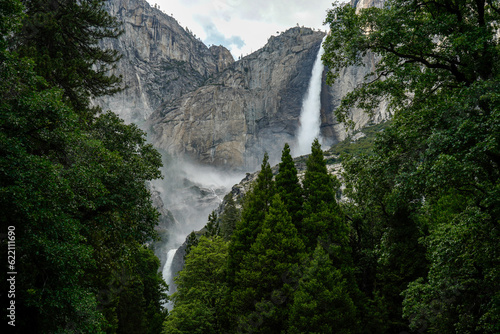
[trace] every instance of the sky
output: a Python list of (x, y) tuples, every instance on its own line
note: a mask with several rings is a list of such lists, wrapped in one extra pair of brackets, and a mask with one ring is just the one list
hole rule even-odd
[(326, 31), (328, 27), (323, 25), (326, 15), (326, 11), (331, 8), (333, 0), (147, 0), (151, 6), (157, 5), (165, 13), (174, 17), (184, 28), (188, 28), (208, 46), (213, 45), (222, 45), (229, 49), (236, 60), (240, 56), (245, 56), (263, 47), (271, 35), (275, 36), (284, 31), (297, 25)]

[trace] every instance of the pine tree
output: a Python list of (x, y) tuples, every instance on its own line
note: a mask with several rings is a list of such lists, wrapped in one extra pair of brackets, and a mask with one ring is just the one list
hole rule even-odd
[(198, 243), (186, 257), (184, 268), (180, 271), (175, 281), (177, 285), (177, 291), (174, 295), (174, 308), (167, 318), (164, 326), (166, 333), (221, 333), (223, 328), (226, 324), (227, 311), (225, 302), (229, 291), (226, 281), (225, 265), (228, 254), (228, 243), (218, 236), (211, 238), (201, 236)]
[(184, 259), (186, 259), (192, 248), (196, 247), (197, 246), (199, 241), (197, 236), (195, 232), (193, 230), (188, 236), (186, 240), (186, 247), (184, 255)]
[(336, 191), (339, 186), (338, 180), (329, 174), (326, 166), (326, 162), (319, 141), (315, 139), (311, 147), (311, 153), (306, 162), (306, 169), (303, 184), (305, 199), (305, 212), (308, 214), (314, 212), (316, 207), (320, 206), (322, 202), (335, 206), (336, 202), (335, 197)]
[(309, 251), (313, 251), (319, 238), (332, 245), (337, 244), (347, 246), (347, 229), (339, 207), (336, 201), (335, 194), (339, 184), (336, 178), (332, 177), (328, 172), (322, 150), (317, 138), (312, 145), (311, 154), (308, 158), (306, 164), (306, 170), (303, 183), (304, 193), (304, 219), (301, 234)]
[(279, 165), (279, 173), (277, 174), (275, 179), (277, 192), (279, 194), (285, 205), (287, 210), (291, 216), (294, 223), (300, 231), (301, 230), (300, 226), (302, 218), (303, 192), (298, 179), (297, 172), (293, 159), (290, 153), (290, 146), (286, 143), (282, 152), (281, 161)]
[(224, 210), (220, 218), (220, 232), (222, 237), (227, 240), (231, 240), (230, 239), (236, 227), (236, 224), (240, 218), (240, 213), (233, 198), (233, 194), (231, 192), (226, 195), (225, 200), (225, 205)]
[(16, 36), (16, 46), (21, 55), (31, 57), (35, 62), (35, 71), (44, 78), (49, 84), (62, 88), (65, 97), (84, 120), (89, 121), (98, 109), (93, 109), (89, 106), (90, 98), (111, 94), (120, 90), (120, 85), (121, 78), (108, 74), (120, 56), (116, 50), (102, 49), (97, 43), (105, 38), (117, 38), (121, 33), (121, 24), (105, 10), (103, 0), (23, 0), (26, 9), (22, 32)]
[(219, 235), (219, 220), (216, 212), (213, 210), (210, 214), (208, 218), (208, 221), (205, 227), (207, 231), (206, 235), (209, 237), (213, 237), (217, 235)]
[[(236, 311), (239, 328), (259, 333), (276, 333), (285, 328), (289, 303), (291, 299), (293, 288), (298, 280), (299, 266), (304, 255), (304, 244), (298, 235), (284, 204), (276, 193), (263, 225), (262, 229), (251, 248), (245, 255), (240, 269), (237, 273), (236, 286), (232, 293), (232, 309)], [(262, 319), (257, 326), (252, 321), (256, 318)]]
[(275, 186), (272, 171), (268, 161), (269, 158), (267, 153), (265, 153), (259, 174), (251, 189), (246, 195), (244, 199), (241, 220), (237, 223), (235, 231), (231, 239), (230, 248), (230, 254), (228, 262), (229, 268), (229, 281), (234, 281), (234, 275), (239, 269), (245, 253), (250, 249), (262, 227), (267, 212), (268, 212), (272, 197), (275, 192)]
[(313, 258), (306, 268), (303, 277), (300, 279), (298, 287), (294, 294), (293, 301), (289, 314), (289, 318), (288, 322), (289, 326), (287, 333), (293, 334), (312, 333), (355, 333), (357, 328), (356, 309), (352, 297), (348, 280), (345, 279), (340, 269), (335, 267), (327, 252), (318, 244), (313, 254)]

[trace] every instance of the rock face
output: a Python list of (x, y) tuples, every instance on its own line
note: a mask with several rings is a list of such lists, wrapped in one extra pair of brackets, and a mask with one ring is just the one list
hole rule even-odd
[(171, 153), (187, 155), (202, 163), (230, 168), (247, 167), (254, 167), (259, 164), (265, 151), (270, 153), (280, 152), (285, 142), (292, 142), (298, 125), (302, 99), (307, 89), (312, 67), (324, 33), (298, 27), (289, 30), (277, 37), (271, 37), (263, 48), (237, 62), (199, 88), (189, 93), (172, 103), (166, 103), (152, 114), (148, 122), (151, 126), (152, 140), (155, 145)]
[(385, 0), (351, 0), (350, 2), (351, 6), (356, 7), (356, 11), (358, 12), (361, 9), (372, 7), (382, 8), (384, 4)]
[[(312, 68), (322, 40), (324, 33), (296, 27), (289, 30), (277, 37), (271, 37), (264, 47), (230, 66), (201, 87), (183, 96), (172, 103), (165, 103), (150, 116), (148, 123), (154, 145), (170, 153), (190, 157), (199, 162), (231, 169), (254, 169), (260, 165), (264, 152), (269, 152), (271, 164), (279, 160), (284, 143), (288, 142), (293, 146), (298, 129), (302, 102), (308, 88)], [(321, 96), (321, 133), (326, 145), (331, 145), (344, 139), (348, 134), (344, 125), (337, 122), (333, 112), (338, 106), (342, 97), (364, 80), (364, 76), (375, 66), (376, 58), (372, 55), (366, 55), (365, 67), (352, 67), (345, 69), (339, 80), (331, 87), (325, 84), (326, 71), (324, 72)], [(372, 117), (359, 110), (354, 110), (351, 116), (358, 129), (371, 122), (379, 122), (389, 117), (383, 105)]]
[(227, 49), (221, 46), (216, 46), (209, 48), (193, 35), (180, 26), (174, 18), (149, 5), (145, 0), (107, 0), (105, 4), (107, 11), (123, 23), (123, 34), (117, 39), (103, 41), (101, 46), (117, 50), (123, 55), (116, 68), (115, 73), (123, 76), (124, 85), (129, 87), (121, 93), (97, 101), (103, 108), (112, 110), (121, 116), (126, 122), (143, 123), (150, 114), (163, 103), (173, 100), (195, 89), (211, 76), (222, 70), (234, 62), (233, 57)]
[[(174, 156), (185, 156), (199, 163), (236, 170), (251, 170), (260, 165), (264, 152), (269, 152), (271, 164), (278, 161), (285, 141), (293, 146), (298, 129), (302, 102), (307, 91), (314, 61), (325, 33), (305, 28), (295, 27), (278, 36), (272, 36), (263, 48), (235, 62), (229, 51), (221, 46), (207, 47), (187, 30), (183, 29), (174, 18), (149, 5), (145, 0), (107, 0), (106, 5), (109, 12), (123, 22), (124, 33), (120, 38), (103, 42), (103, 46), (121, 51), (123, 55), (115, 71), (123, 76), (127, 88), (124, 92), (98, 101), (103, 108), (115, 111), (127, 122), (134, 122), (149, 132), (151, 140), (156, 147)], [(344, 139), (348, 134), (344, 126), (336, 121), (333, 112), (343, 96), (361, 82), (377, 61), (374, 56), (366, 55), (366, 67), (348, 67), (333, 87), (326, 86), (324, 71), (321, 98), (321, 134), (327, 146)], [(367, 114), (354, 110), (351, 116), (359, 128), (371, 122), (378, 122), (389, 117), (383, 105), (371, 119)], [(377, 5), (382, 0), (360, 0), (352, 4), (359, 6)]]

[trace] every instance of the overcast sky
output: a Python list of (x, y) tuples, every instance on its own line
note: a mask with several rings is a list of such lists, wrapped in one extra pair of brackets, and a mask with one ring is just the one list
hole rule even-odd
[(327, 27), (323, 25), (327, 9), (331, 9), (333, 0), (146, 0), (153, 6), (157, 4), (165, 13), (174, 17), (184, 28), (188, 28), (208, 46), (213, 44), (218, 45), (223, 45), (228, 48), (236, 59), (241, 55), (246, 55), (264, 46), (270, 36), (286, 30), (297, 25), (318, 29), (326, 31)]

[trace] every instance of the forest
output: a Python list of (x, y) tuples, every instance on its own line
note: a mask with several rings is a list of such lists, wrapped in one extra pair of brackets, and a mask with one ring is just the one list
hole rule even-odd
[[(122, 90), (119, 77), (109, 74), (120, 54), (97, 46), (102, 38), (115, 38), (121, 34), (120, 24), (103, 9), (103, 0), (0, 0), (0, 210), (3, 275), (14, 272), (1, 281), (3, 319), (14, 333), (462, 333), (500, 333), (500, 130), (499, 33), (500, 3), (496, 0), (387, 0), (383, 8), (372, 7), (358, 11), (349, 4), (334, 3), (326, 18), (330, 31), (324, 43), (323, 63), (328, 67), (328, 81), (331, 85), (347, 66), (360, 65), (367, 54), (374, 53), (378, 60), (366, 82), (347, 95), (335, 111), (338, 121), (354, 127), (348, 113), (355, 107), (369, 112), (385, 100), (393, 116), (368, 149), (350, 150), (341, 155), (342, 174), (330, 174), (319, 140), (313, 142), (303, 175), (299, 175), (287, 143), (275, 174), (265, 154), (256, 180), (243, 198), (227, 196), (223, 213), (212, 212), (203, 231), (189, 236), (184, 268), (175, 279), (177, 290), (170, 298), (159, 270), (160, 262), (148, 245), (159, 238), (154, 229), (159, 216), (152, 202), (147, 182), (161, 177), (162, 158), (137, 126), (126, 124), (110, 111), (103, 111), (92, 103), (95, 98)], [(15, 244), (14, 262), (7, 260), (13, 240)], [(170, 312), (164, 307), (169, 297), (174, 306)], [(14, 305), (14, 314), (4, 305)]]

